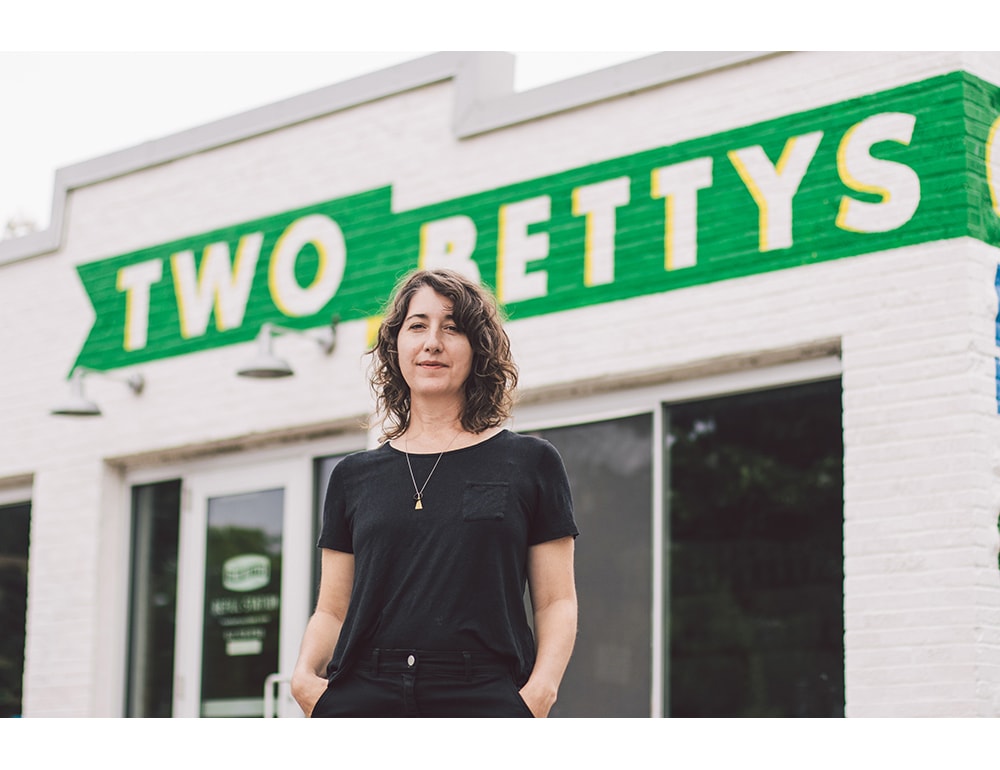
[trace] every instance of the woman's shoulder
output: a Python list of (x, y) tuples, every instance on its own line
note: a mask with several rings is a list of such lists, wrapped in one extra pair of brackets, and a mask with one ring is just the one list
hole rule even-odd
[(508, 450), (533, 456), (540, 454), (559, 454), (553, 444), (546, 439), (538, 435), (530, 433), (520, 433), (507, 429), (500, 434), (505, 438), (505, 446)]
[(518, 467), (525, 478), (532, 478), (536, 481), (562, 479), (566, 478), (566, 467), (558, 448), (546, 438), (536, 434), (507, 431), (504, 450), (506, 459)]
[(372, 449), (360, 450), (344, 455), (334, 468), (334, 472), (350, 473), (376, 466), (392, 455), (393, 451), (387, 443)]

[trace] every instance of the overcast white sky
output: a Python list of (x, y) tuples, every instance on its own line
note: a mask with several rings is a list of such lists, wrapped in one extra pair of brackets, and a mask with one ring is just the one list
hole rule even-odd
[(492, 3), (463, 0), (362, 0), (352, 3), (323, 0), (24, 0), (6, 4), (0, 22), (0, 230), (12, 217), (27, 217), (43, 228), (49, 224), (53, 180), (56, 169), (440, 50), (506, 50), (517, 54), (515, 88), (523, 90), (639, 57), (655, 50), (963, 49), (950, 30), (957, 28), (972, 47), (995, 47), (997, 8), (993, 0), (953, 0), (936, 13), (932, 38), (921, 39), (909, 8), (860, 0), (843, 0), (824, 9), (822, 21), (797, 0), (700, 0), (694, 3), (653, 3), (648, 0), (621, 0), (595, 4), (548, 3), (543, 0), (496, 0)]
[[(430, 51), (366, 53), (22, 53), (0, 52), (0, 91), (5, 115), (0, 121), (0, 228), (13, 217), (28, 217), (43, 228), (49, 223), (55, 169), (79, 162), (430, 53)], [(515, 87), (522, 90), (639, 57), (650, 52), (557, 53), (517, 52)]]

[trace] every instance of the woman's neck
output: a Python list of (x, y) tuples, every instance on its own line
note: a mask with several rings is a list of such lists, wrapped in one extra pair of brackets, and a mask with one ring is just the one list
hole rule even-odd
[(464, 432), (461, 419), (461, 409), (452, 403), (447, 405), (435, 405), (423, 403), (412, 404), (408, 428), (392, 444), (399, 446), (408, 447), (410, 451), (438, 452), (458, 442)]
[(452, 405), (448, 408), (435, 409), (426, 404), (418, 404), (415, 408), (411, 408), (410, 420), (407, 428), (401, 435), (389, 442), (393, 447), (411, 453), (436, 453), (470, 446), (481, 442), (501, 431), (501, 427), (488, 429), (478, 434), (463, 429), (461, 418), (462, 410)]

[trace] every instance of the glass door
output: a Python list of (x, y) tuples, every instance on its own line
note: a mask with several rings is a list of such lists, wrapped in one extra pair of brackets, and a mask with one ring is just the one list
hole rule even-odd
[[(259, 465), (187, 474), (183, 478), (179, 551), (175, 677), (173, 696), (173, 716), (230, 717), (263, 717), (265, 681), (272, 674), (290, 674), (310, 608), (312, 560), (295, 556), (308, 553), (314, 537), (309, 463), (288, 460)], [(277, 700), (278, 716), (297, 709), (286, 699)], [(286, 550), (293, 558), (283, 559)]]

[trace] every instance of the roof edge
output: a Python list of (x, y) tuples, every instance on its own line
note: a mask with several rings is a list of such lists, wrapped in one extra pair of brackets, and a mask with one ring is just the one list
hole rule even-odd
[(456, 123), (456, 136), (465, 138), (647, 89), (744, 64), (781, 53), (772, 51), (750, 52), (715, 51), (692, 51), (688, 52), (665, 52), (654, 54), (522, 92), (512, 92), (478, 102), (475, 109)]
[(456, 138), (463, 139), (607, 99), (767, 57), (778, 52), (669, 52), (656, 54), (522, 92), (514, 92), (515, 56), (507, 52), (450, 51), (435, 53), (373, 72), (58, 169), (55, 174), (50, 222), (48, 229), (0, 242), (0, 266), (54, 252), (63, 244), (67, 197), (72, 190), (236, 142), (399, 93), (448, 80), (456, 81), (452, 125)]

